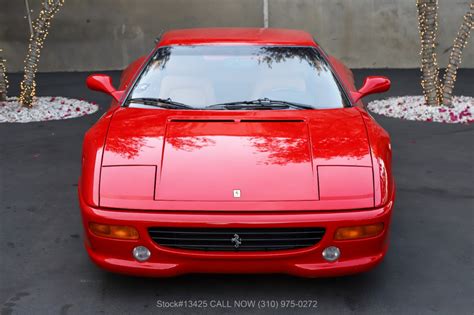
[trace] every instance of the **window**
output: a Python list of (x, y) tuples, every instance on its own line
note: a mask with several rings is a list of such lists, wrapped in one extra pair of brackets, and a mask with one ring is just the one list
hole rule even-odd
[(311, 47), (271, 46), (229, 45), (219, 46), (171, 46), (158, 49), (134, 86), (129, 98), (162, 98), (185, 104), (197, 109), (202, 109), (215, 104), (253, 100), (266, 98), (275, 100), (308, 105), (316, 109), (335, 108), (343, 108), (346, 103), (342, 90), (324, 59), (317, 50)]

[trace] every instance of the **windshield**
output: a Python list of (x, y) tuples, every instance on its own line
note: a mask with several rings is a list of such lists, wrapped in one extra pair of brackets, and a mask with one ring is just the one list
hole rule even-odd
[(181, 107), (185, 105), (192, 109), (204, 109), (208, 107), (215, 109), (227, 109), (216, 105), (221, 104), (258, 100), (268, 100), (275, 101), (305, 105), (309, 108), (319, 109), (334, 108), (342, 108), (346, 104), (344, 96), (327, 63), (317, 50), (311, 47), (271, 46), (227, 46), (172, 46), (159, 48), (141, 75), (130, 94), (128, 100), (135, 99), (139, 102), (131, 102), (130, 106), (135, 107), (140, 103), (140, 99), (156, 99), (179, 103)]

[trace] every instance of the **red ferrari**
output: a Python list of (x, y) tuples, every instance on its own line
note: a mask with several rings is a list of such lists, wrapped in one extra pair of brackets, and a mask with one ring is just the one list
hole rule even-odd
[(388, 247), (387, 239), (395, 193), (391, 167), (391, 148), (389, 136), (365, 110), (361, 100), (365, 95), (387, 91), (391, 82), (385, 77), (367, 77), (362, 87), (356, 91), (352, 72), (339, 61), (323, 51), (308, 33), (298, 30), (238, 28), (211, 28), (170, 31), (164, 34), (150, 54), (140, 58), (123, 71), (119, 88), (114, 88), (110, 76), (98, 74), (88, 76), (87, 85), (90, 89), (105, 92), (113, 97), (111, 107), (85, 135), (79, 189), (79, 199), (85, 232), (85, 246), (92, 261), (108, 271), (143, 276), (172, 276), (185, 273), (284, 273), (308, 277), (345, 275), (369, 270), (383, 259)]

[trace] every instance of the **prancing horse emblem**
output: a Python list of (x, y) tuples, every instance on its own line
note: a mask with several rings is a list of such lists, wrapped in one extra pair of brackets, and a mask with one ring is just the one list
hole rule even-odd
[(242, 244), (242, 240), (238, 234), (234, 234), (233, 239), (232, 237), (231, 241), (234, 245), (235, 248), (237, 248)]
[(239, 189), (235, 189), (234, 191), (233, 189), (233, 197), (236, 198), (240, 198), (241, 196), (241, 191)]

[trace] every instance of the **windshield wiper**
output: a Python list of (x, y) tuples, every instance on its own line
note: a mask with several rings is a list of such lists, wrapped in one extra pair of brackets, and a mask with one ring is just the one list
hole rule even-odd
[(258, 109), (292, 108), (305, 109), (315, 109), (309, 105), (308, 105), (286, 101), (278, 100), (274, 100), (266, 98), (261, 98), (255, 100), (231, 102), (215, 104), (206, 107), (206, 109), (220, 109), (218, 108), (233, 109), (247, 108)]
[(196, 109), (186, 104), (185, 104), (173, 101), (169, 98), (166, 99), (162, 98), (132, 98), (127, 101), (127, 104), (134, 103), (141, 103), (147, 105), (155, 106), (159, 107), (175, 109)]

